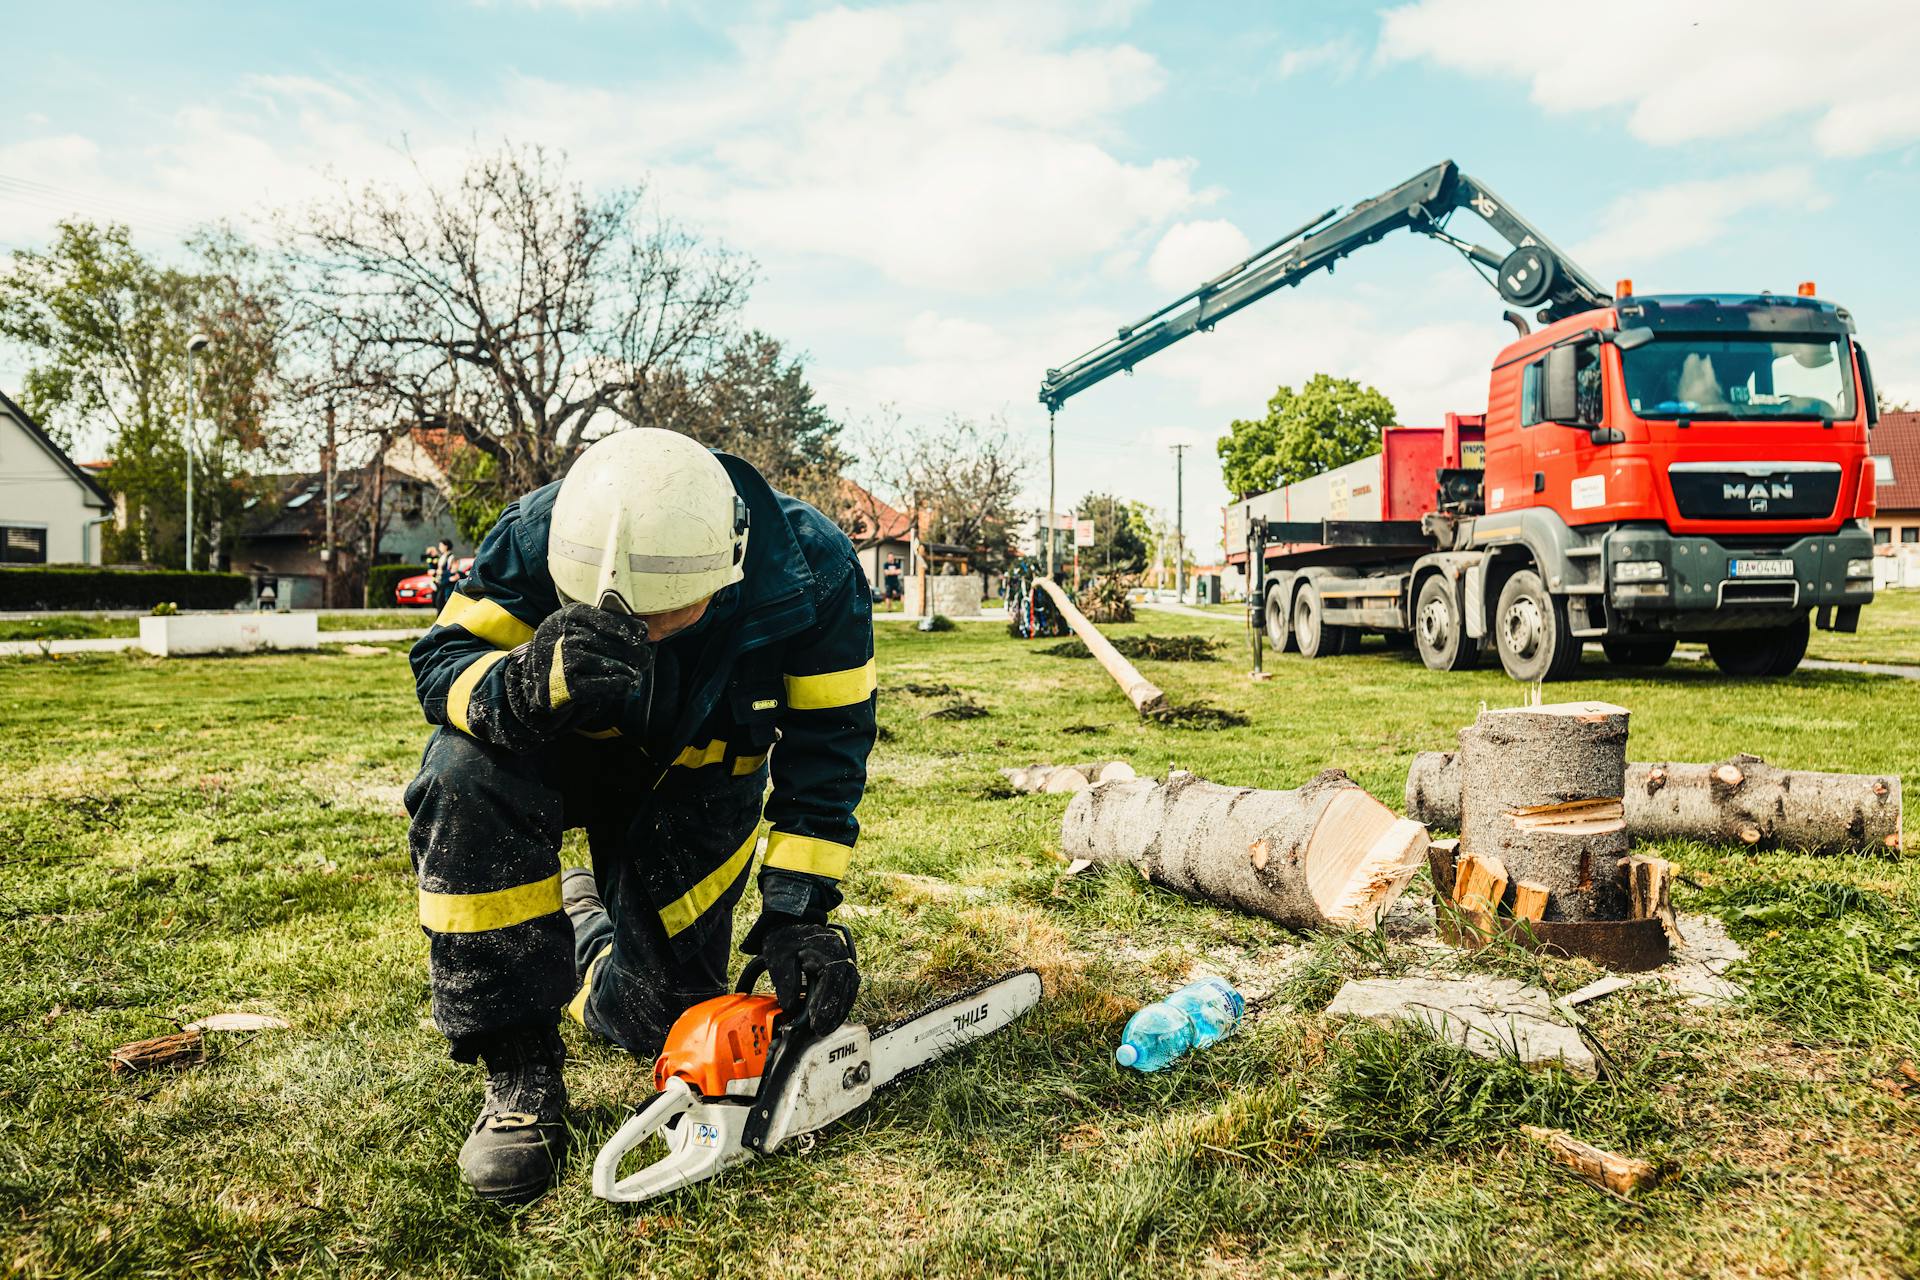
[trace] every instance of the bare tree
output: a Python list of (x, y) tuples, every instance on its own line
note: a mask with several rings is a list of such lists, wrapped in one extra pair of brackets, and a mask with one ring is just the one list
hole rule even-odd
[(1011, 555), (1011, 526), (1021, 482), (1030, 460), (1001, 419), (994, 418), (983, 424), (955, 415), (936, 425), (905, 426), (895, 416), (882, 426), (865, 428), (859, 433), (857, 447), (873, 486), (897, 494), (907, 506), (910, 522), (929, 542), (966, 547), (975, 568), (983, 574), (1003, 570)]
[(581, 447), (609, 428), (608, 417), (645, 421), (654, 391), (704, 363), (725, 344), (749, 284), (751, 265), (647, 213), (639, 186), (592, 197), (564, 175), (564, 158), (540, 148), (508, 148), (476, 158), (456, 182), (435, 184), (417, 170), (415, 184), (348, 189), (283, 221), (283, 239), (314, 336), (331, 350), (340, 389), (392, 424), (443, 426), (473, 447), (466, 479), (489, 488), (496, 502), (558, 478)]

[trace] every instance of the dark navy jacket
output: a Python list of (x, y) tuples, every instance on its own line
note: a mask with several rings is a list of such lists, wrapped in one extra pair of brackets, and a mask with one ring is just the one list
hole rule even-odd
[[(869, 587), (848, 538), (812, 506), (773, 490), (747, 462), (717, 453), (750, 511), (750, 528), (743, 581), (718, 594), (697, 639), (679, 676), (678, 715), (646, 732), (647, 755), (665, 780), (682, 770), (723, 769), (735, 777), (754, 776), (770, 758), (771, 788), (764, 814), (771, 826), (760, 881), (767, 907), (803, 916), (832, 910), (859, 830), (854, 811), (862, 796), (875, 728), (876, 683)], [(480, 544), (470, 570), (410, 655), (425, 718), (508, 749), (527, 749), (506, 710), (503, 661), (560, 604), (547, 567), (547, 538), (557, 481), (512, 503)], [(693, 925), (738, 876), (720, 866), (695, 869), (678, 913), (662, 912), (670, 937)], [(589, 737), (616, 738), (619, 727), (587, 730)]]

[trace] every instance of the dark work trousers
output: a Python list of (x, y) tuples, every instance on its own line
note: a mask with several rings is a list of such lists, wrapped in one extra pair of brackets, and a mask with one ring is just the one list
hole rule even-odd
[[(644, 1059), (657, 1054), (674, 1019), (690, 1005), (727, 991), (732, 912), (747, 882), (767, 778), (766, 764), (719, 760), (700, 768), (662, 768), (622, 743), (569, 738), (526, 754), (511, 753), (442, 727), (428, 743), (420, 772), (405, 793), (423, 928), (429, 939), (433, 1016), (457, 1060), (472, 1061), (493, 1038), (522, 1029), (551, 1027), (565, 1008), (592, 1030)], [(579, 938), (561, 906), (561, 835), (572, 828), (585, 828), (605, 916), (584, 920)]]

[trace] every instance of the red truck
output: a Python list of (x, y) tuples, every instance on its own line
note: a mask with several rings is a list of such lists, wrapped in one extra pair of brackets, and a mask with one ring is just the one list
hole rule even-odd
[[(1040, 398), (1052, 409), (1083, 388), (1401, 226), (1442, 240), (1483, 268), (1510, 304), (1537, 309), (1538, 331), (1513, 309), (1505, 313), (1519, 335), (1493, 360), (1485, 415), (1448, 415), (1444, 427), (1389, 427), (1379, 454), (1226, 509), (1228, 560), (1248, 567), (1252, 618), (1273, 646), (1312, 658), (1349, 650), (1366, 631), (1410, 635), (1425, 664), (1438, 671), (1470, 668), (1489, 647), (1514, 679), (1555, 681), (1571, 674), (1591, 639), (1617, 664), (1660, 665), (1682, 639), (1703, 640), (1720, 668), (1736, 675), (1788, 675), (1804, 657), (1811, 625), (1851, 632), (1871, 595), (1874, 486), (1866, 435), (1877, 416), (1870, 367), (1848, 313), (1804, 285), (1794, 294), (1635, 294), (1626, 280), (1606, 295), (1567, 257), (1477, 182), (1446, 161), (1326, 226), (1329, 212), (1046, 378)], [(1465, 207), (1482, 216), (1514, 245), (1504, 257), (1448, 233), (1448, 214)]]

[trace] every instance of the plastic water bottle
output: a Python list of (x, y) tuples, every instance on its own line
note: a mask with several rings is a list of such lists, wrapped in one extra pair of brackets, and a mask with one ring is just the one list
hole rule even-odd
[(1236, 990), (1219, 978), (1207, 978), (1180, 989), (1166, 999), (1143, 1007), (1129, 1020), (1114, 1058), (1120, 1065), (1142, 1071), (1158, 1071), (1192, 1049), (1208, 1047), (1230, 1032), (1244, 1014), (1244, 1001)]

